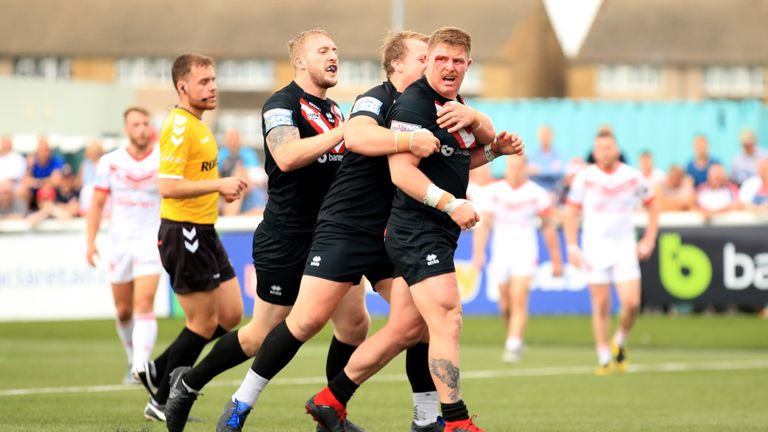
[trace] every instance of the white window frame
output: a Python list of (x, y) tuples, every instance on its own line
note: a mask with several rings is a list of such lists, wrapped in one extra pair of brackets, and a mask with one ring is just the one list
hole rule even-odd
[(648, 64), (600, 64), (598, 67), (597, 85), (600, 92), (615, 93), (642, 93), (657, 92), (662, 88), (664, 80), (664, 75), (663, 70), (660, 66)]
[(762, 66), (744, 65), (710, 65), (703, 68), (703, 88), (704, 92), (707, 96), (720, 97), (762, 97), (765, 86), (765, 74)]
[(69, 80), (71, 77), (71, 60), (66, 57), (60, 57), (50, 56), (38, 57), (27, 56), (16, 58), (14, 64), (14, 76), (41, 78), (49, 80)]
[(216, 71), (218, 87), (222, 90), (239, 91), (266, 91), (274, 88), (275, 74), (275, 62), (271, 60), (239, 59), (224, 59), (216, 62)]

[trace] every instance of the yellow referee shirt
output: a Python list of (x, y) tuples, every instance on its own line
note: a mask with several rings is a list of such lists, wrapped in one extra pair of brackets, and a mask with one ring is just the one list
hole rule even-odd
[[(161, 157), (158, 178), (183, 179), (194, 181), (214, 179), (219, 178), (218, 169), (218, 149), (213, 135), (208, 127), (195, 116), (187, 111), (178, 107), (173, 109), (164, 122), (160, 136), (160, 147)], [(218, 216), (219, 193), (217, 192), (196, 197), (179, 199), (163, 198), (161, 202), (161, 217), (170, 220), (203, 224), (214, 224)]]

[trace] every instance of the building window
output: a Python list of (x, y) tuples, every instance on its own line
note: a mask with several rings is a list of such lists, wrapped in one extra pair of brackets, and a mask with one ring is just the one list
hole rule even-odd
[(758, 66), (709, 66), (704, 69), (704, 91), (708, 96), (721, 97), (758, 97), (762, 96), (764, 89), (764, 73), (762, 67)]
[(261, 125), (261, 110), (222, 110), (217, 121), (217, 135), (220, 139), (219, 146), (223, 145), (223, 138), (227, 129), (234, 128), (240, 131), (243, 144), (259, 147), (263, 146), (263, 141)]
[(367, 87), (375, 85), (385, 79), (384, 72), (379, 62), (371, 61), (349, 60), (351, 61), (342, 61), (340, 64), (339, 83), (345, 86), (362, 86)]
[(223, 90), (248, 91), (265, 91), (271, 89), (274, 83), (274, 74), (275, 65), (274, 61), (262, 60), (235, 60), (231, 59), (217, 62), (215, 66), (216, 68), (217, 80), (219, 88)]
[(598, 87), (600, 91), (611, 92), (650, 92), (657, 91), (661, 88), (663, 76), (661, 68), (657, 66), (643, 64), (639, 65), (617, 64), (601, 65), (598, 68)]
[(122, 84), (136, 85), (153, 84), (166, 84), (171, 83), (171, 72), (172, 60), (164, 58), (135, 57), (137, 58), (122, 58), (117, 61), (117, 81)]
[(481, 65), (477, 63), (473, 63), (467, 70), (461, 86), (461, 94), (464, 96), (481, 95), (483, 88), (483, 79), (482, 81), (483, 70)]
[(20, 57), (15, 60), (14, 67), (14, 75), (22, 77), (31, 77), (42, 78), (50, 80), (65, 80), (70, 79), (71, 67), (71, 62), (69, 58), (53, 57)]

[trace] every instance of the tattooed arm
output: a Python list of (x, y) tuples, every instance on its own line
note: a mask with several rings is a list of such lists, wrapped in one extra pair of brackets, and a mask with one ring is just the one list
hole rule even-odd
[(270, 130), (266, 138), (266, 142), (273, 157), (279, 168), (284, 172), (295, 170), (308, 165), (330, 149), (339, 144), (343, 140), (344, 126), (343, 124), (325, 133), (307, 138), (301, 138), (297, 126), (279, 126)]

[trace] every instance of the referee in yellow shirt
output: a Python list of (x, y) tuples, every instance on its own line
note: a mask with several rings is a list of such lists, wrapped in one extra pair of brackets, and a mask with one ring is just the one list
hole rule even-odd
[(243, 312), (240, 288), (228, 256), (215, 231), (214, 224), (217, 220), (219, 196), (230, 202), (240, 198), (247, 187), (247, 179), (240, 177), (219, 178), (217, 145), (211, 131), (201, 120), (203, 112), (216, 108), (217, 100), (216, 78), (212, 59), (201, 55), (185, 54), (175, 59), (172, 68), (172, 79), (179, 98), (178, 103), (165, 120), (160, 137), (159, 189), (161, 196), (161, 223), (158, 236), (158, 245), (163, 266), (170, 276), (172, 287), (186, 316), (186, 325), (177, 338), (161, 356), (138, 370), (137, 375), (152, 396), (144, 411), (145, 417), (151, 420), (165, 421), (164, 408), (170, 389), (170, 372), (179, 366), (192, 366), (206, 344), (240, 323)]

